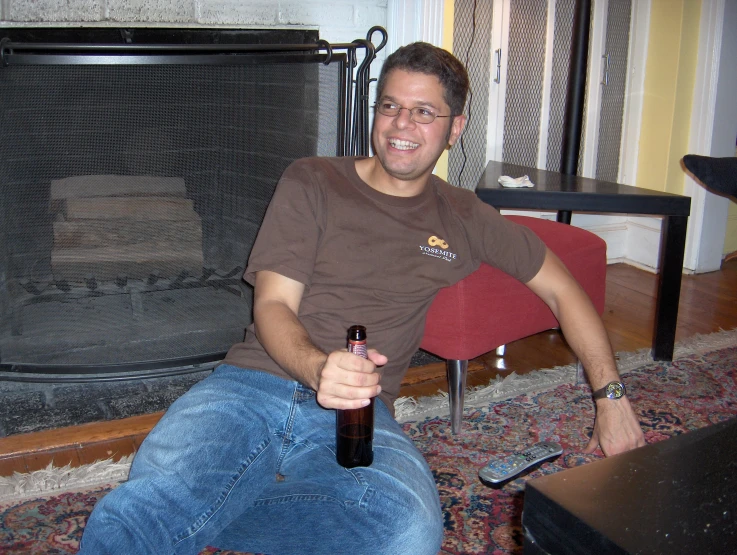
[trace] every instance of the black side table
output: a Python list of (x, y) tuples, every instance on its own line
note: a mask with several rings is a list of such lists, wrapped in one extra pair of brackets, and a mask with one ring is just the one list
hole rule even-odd
[[(569, 224), (572, 211), (656, 215), (663, 216), (659, 257), (660, 261), (652, 355), (655, 360), (672, 360), (674, 346), (687, 227), (691, 201), (689, 197), (609, 182), (569, 175), (512, 164), (490, 161), (480, 179), (476, 191), (477, 197), (498, 209), (554, 210), (558, 212), (558, 220)], [(497, 181), (501, 175), (517, 177), (527, 174), (535, 186), (531, 188), (504, 188)]]
[(531, 480), (526, 487), (522, 519), (525, 555), (540, 554), (653, 554), (684, 555), (737, 553), (737, 418), (582, 466)]

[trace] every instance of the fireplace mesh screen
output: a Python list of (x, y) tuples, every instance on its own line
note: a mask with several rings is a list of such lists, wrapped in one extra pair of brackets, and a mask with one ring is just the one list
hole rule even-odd
[(223, 352), (243, 337), (244, 329), (251, 321), (252, 292), (241, 278), (249, 253), (279, 175), (291, 161), (304, 156), (339, 154), (343, 116), (342, 67), (339, 55), (328, 66), (300, 54), (276, 60), (233, 62), (214, 64), (122, 64), (12, 65), (0, 69), (0, 105), (3, 139), (0, 143), (0, 361), (4, 365), (109, 366), (180, 360)]

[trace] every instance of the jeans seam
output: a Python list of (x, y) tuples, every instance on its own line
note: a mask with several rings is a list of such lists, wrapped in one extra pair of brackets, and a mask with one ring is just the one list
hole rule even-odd
[(285, 459), (291, 444), (294, 443), (292, 435), (296, 414), (296, 409), (298, 400), (302, 393), (299, 382), (295, 382), (295, 386), (292, 397), (286, 422), (285, 423), (281, 449), (275, 465), (276, 471), (278, 474), (280, 472), (282, 463)]
[(268, 498), (262, 498), (255, 502), (253, 506), (275, 505), (292, 502), (309, 501), (313, 501), (337, 503), (342, 506), (346, 506), (346, 503), (334, 497), (326, 495), (310, 494), (295, 494), (291, 495)]
[(183, 532), (174, 536), (174, 546), (198, 533), (207, 523), (222, 507), (229, 497), (232, 491), (253, 463), (264, 453), (266, 449), (271, 443), (271, 439), (265, 439), (239, 468), (209, 509), (199, 517)]
[(373, 495), (375, 490), (365, 478), (362, 472), (357, 469), (344, 469), (353, 476), (357, 483), (365, 488), (363, 493), (359, 499), (357, 505), (362, 509), (366, 509)]

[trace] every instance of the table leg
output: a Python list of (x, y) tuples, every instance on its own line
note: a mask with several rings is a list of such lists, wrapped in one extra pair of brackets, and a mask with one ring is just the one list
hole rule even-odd
[(564, 210), (559, 210), (557, 213), (556, 221), (567, 224), (571, 224), (572, 215), (572, 211)]
[(655, 323), (652, 352), (653, 359), (670, 361), (673, 357), (682, 274), (688, 217), (684, 216), (663, 216), (660, 250), (660, 269), (656, 302)]

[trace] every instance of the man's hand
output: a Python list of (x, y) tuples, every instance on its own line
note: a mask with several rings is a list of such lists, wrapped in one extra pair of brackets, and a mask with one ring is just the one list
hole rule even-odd
[(596, 401), (597, 410), (592, 437), (584, 451), (586, 453), (593, 453), (599, 446), (607, 457), (645, 445), (644, 435), (634, 412), (627, 397), (616, 400), (604, 398)]
[(360, 408), (369, 404), (370, 400), (381, 392), (380, 375), (376, 368), (387, 363), (387, 357), (372, 349), (368, 349), (368, 359), (346, 351), (335, 351), (329, 354), (319, 374), (317, 390), (317, 402), (325, 408), (336, 409), (353, 409)]

